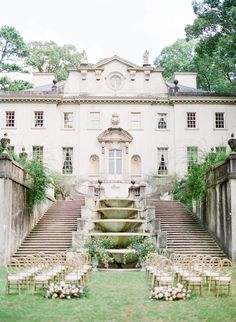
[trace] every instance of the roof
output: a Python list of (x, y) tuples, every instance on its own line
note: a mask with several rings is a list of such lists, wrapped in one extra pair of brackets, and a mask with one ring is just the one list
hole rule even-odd
[[(37, 93), (41, 92), (45, 93), (49, 92), (51, 93), (52, 91), (53, 83), (51, 83), (49, 84), (40, 86), (28, 89), (26, 89), (19, 92), (23, 93), (25, 92), (29, 92), (33, 93), (33, 92)], [(62, 92), (66, 81), (60, 81), (56, 83), (56, 86), (59, 92)]]
[[(178, 83), (177, 85), (178, 89), (178, 95), (182, 95), (186, 94), (186, 95), (190, 94), (193, 95), (206, 94), (210, 95), (215, 94), (215, 93), (201, 89), (199, 89), (182, 85)], [(172, 83), (166, 82), (167, 87), (173, 92), (174, 89), (176, 85)]]
[(132, 68), (139, 68), (139, 66), (134, 64), (131, 62), (120, 57), (116, 55), (113, 56), (109, 58), (106, 58), (99, 61), (97, 61), (99, 62), (92, 67), (97, 68), (102, 66), (106, 64), (115, 60), (117, 60)]

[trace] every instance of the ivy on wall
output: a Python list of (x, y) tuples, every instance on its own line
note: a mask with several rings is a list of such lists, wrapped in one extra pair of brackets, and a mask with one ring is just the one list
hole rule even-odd
[(217, 153), (211, 152), (207, 154), (201, 162), (197, 162), (192, 164), (189, 170), (187, 175), (184, 179), (177, 181), (174, 191), (174, 200), (179, 200), (186, 205), (187, 209), (192, 210), (192, 204), (193, 200), (200, 201), (204, 200), (206, 194), (207, 188), (206, 175), (212, 168), (214, 166), (226, 160), (229, 155), (225, 152), (222, 151)]
[[(30, 208), (34, 208), (34, 207), (42, 202), (46, 197), (47, 187), (51, 180), (47, 173), (46, 169), (42, 163), (38, 160), (37, 159), (27, 160), (28, 159), (18, 157), (13, 151), (9, 151), (9, 154), (13, 160), (17, 162), (22, 165), (27, 173), (33, 178), (32, 183), (30, 186), (29, 193), (29, 202), (27, 206)], [(3, 150), (3, 148), (1, 144), (0, 143), (0, 154)]]

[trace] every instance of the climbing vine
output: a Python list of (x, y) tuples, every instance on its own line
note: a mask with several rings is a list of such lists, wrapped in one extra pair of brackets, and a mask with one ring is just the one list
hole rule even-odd
[(33, 180), (33, 182), (30, 188), (30, 196), (29, 207), (32, 208), (38, 204), (46, 198), (46, 194), (48, 183), (49, 185), (50, 180), (47, 174), (46, 169), (42, 163), (38, 160), (37, 159), (33, 159), (24, 163), (24, 167), (27, 172), (32, 176)]
[(187, 175), (184, 179), (177, 181), (174, 192), (174, 199), (182, 201), (186, 206), (190, 210), (192, 210), (192, 204), (193, 200), (200, 201), (204, 199), (207, 190), (206, 175), (212, 168), (215, 165), (226, 160), (229, 155), (225, 152), (219, 151), (221, 152), (215, 153), (211, 152), (206, 155), (204, 159), (200, 162), (193, 163), (190, 168)]
[[(50, 181), (51, 181), (49, 175), (48, 177), (47, 171), (43, 164), (38, 160), (36, 159), (28, 160), (25, 158), (18, 157), (14, 152), (15, 151), (9, 151), (9, 154), (13, 160), (17, 162), (23, 166), (25, 170), (32, 178), (32, 182), (30, 186), (29, 195), (29, 201), (28, 206), (29, 208), (33, 208), (46, 198), (46, 195), (47, 187)], [(0, 153), (3, 152), (3, 148), (1, 144), (0, 145)]]

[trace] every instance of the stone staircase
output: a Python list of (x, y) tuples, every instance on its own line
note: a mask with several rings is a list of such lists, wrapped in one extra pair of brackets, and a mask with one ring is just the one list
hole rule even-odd
[(79, 200), (65, 201), (59, 201), (55, 202), (41, 218), (30, 233), (26, 237), (21, 245), (16, 252), (13, 257), (25, 256), (39, 252), (43, 252), (46, 254), (53, 254), (59, 252), (63, 252), (67, 250), (72, 244), (72, 231), (77, 231), (77, 218), (81, 216), (81, 206), (84, 205), (84, 198)]
[(226, 255), (208, 231), (203, 228), (195, 216), (194, 216), (184, 208), (184, 206), (181, 202), (177, 201), (170, 201), (152, 200), (151, 204), (155, 206), (155, 210), (156, 218), (160, 220), (161, 226), (161, 230), (167, 232), (167, 248), (172, 251), (177, 253), (186, 254), (190, 254), (194, 253), (199, 254), (208, 254), (212, 256), (227, 257)]

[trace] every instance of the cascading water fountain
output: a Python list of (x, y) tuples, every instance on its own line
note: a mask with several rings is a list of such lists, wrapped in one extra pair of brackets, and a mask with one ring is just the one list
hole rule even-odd
[(87, 241), (91, 238), (97, 238), (108, 237), (113, 240), (113, 248), (108, 250), (113, 256), (118, 268), (131, 267), (135, 267), (137, 260), (137, 256), (129, 254), (127, 257), (127, 253), (133, 253), (132, 249), (128, 248), (132, 241), (132, 238), (136, 236), (153, 236), (153, 221), (155, 221), (154, 208), (145, 206), (145, 200), (141, 197), (137, 186), (132, 185), (129, 190), (129, 198), (108, 198), (104, 197), (104, 192), (101, 183), (99, 187), (100, 192), (96, 191), (96, 198), (88, 198), (86, 201), (86, 205), (82, 211), (81, 217), (78, 221), (78, 231), (73, 233), (73, 246), (81, 248), (81, 252)]
[(137, 206), (138, 201), (130, 199), (109, 198), (111, 199), (99, 199), (98, 204), (97, 211), (99, 219), (93, 220), (94, 225), (94, 229), (90, 233), (91, 238), (97, 238), (100, 236), (106, 237), (110, 237), (113, 241), (113, 248), (108, 251), (115, 257), (115, 262), (119, 265), (124, 264), (124, 262), (128, 263), (136, 260), (135, 256), (128, 256), (125, 260), (123, 255), (128, 252), (132, 252), (132, 250), (127, 249), (131, 242), (133, 236), (150, 236), (150, 233), (145, 232), (145, 228), (147, 221), (144, 219), (140, 219), (142, 218), (140, 210)]

